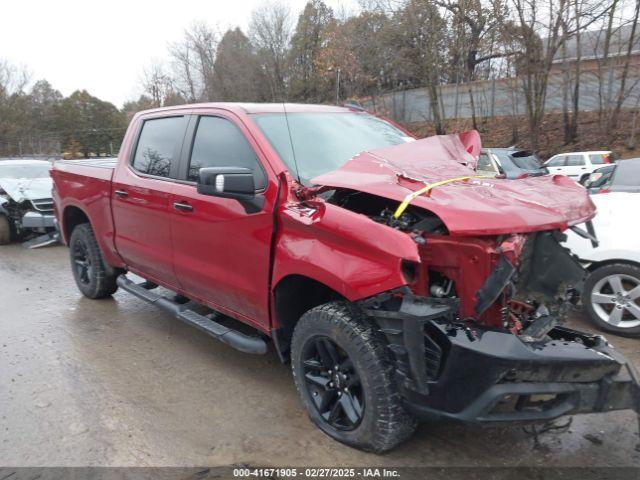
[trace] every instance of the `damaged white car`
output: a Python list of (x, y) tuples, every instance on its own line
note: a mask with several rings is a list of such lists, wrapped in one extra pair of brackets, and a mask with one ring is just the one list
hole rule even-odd
[(52, 181), (49, 175), (50, 162), (42, 160), (2, 160), (0, 164), (0, 245), (9, 243), (13, 240), (30, 238), (37, 234), (41, 236), (46, 235), (54, 242), (55, 232), (55, 218), (53, 213), (52, 186)]

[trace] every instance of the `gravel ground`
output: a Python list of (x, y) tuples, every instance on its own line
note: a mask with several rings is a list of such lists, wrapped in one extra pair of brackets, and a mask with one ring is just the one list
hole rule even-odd
[[(568, 428), (542, 433), (537, 440), (520, 427), (488, 428), (441, 424), (421, 424), (414, 438), (382, 457), (357, 451), (332, 441), (310, 423), (299, 401), (287, 366), (280, 364), (273, 349), (264, 357), (239, 353), (124, 292), (117, 292), (112, 299), (93, 301), (82, 297), (73, 283), (65, 247), (59, 246), (29, 251), (18, 245), (0, 246), (0, 465), (23, 466), (216, 466), (237, 464), (307, 466), (549, 466), (640, 466), (636, 417), (630, 412), (575, 416)], [(609, 336), (609, 340), (640, 366), (639, 341)], [(581, 328), (590, 328), (578, 313), (572, 324)]]

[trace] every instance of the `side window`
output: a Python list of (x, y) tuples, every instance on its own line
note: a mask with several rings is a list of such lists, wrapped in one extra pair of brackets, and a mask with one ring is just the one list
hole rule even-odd
[(488, 171), (494, 171), (494, 169), (488, 156), (488, 154), (484, 153), (482, 153), (479, 158), (477, 164), (477, 170)]
[(241, 131), (230, 121), (224, 118), (203, 116), (199, 121), (193, 145), (188, 173), (188, 180), (197, 182), (199, 178), (199, 169), (205, 167), (240, 167), (250, 169), (254, 174), (256, 189), (263, 189), (266, 185), (266, 178), (253, 149)]
[(162, 118), (146, 120), (141, 130), (132, 164), (133, 168), (142, 173), (163, 177), (171, 177), (171, 166), (178, 163), (178, 152), (184, 135), (185, 117), (167, 117)]
[(560, 155), (553, 158), (546, 164), (546, 166), (551, 167), (559, 167), (564, 166), (566, 157), (564, 155)]
[(567, 161), (566, 165), (569, 166), (581, 166), (585, 165), (584, 155), (568, 155), (567, 157)]
[(590, 154), (589, 157), (591, 164), (596, 165), (608, 163), (605, 160), (606, 157), (609, 157), (602, 154)]

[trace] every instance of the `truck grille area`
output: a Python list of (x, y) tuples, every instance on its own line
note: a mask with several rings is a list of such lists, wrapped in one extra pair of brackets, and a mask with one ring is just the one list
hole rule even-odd
[(44, 198), (46, 199), (41, 199), (31, 200), (32, 205), (35, 210), (44, 213), (52, 213), (54, 209), (53, 204), (53, 199), (49, 198)]
[(439, 376), (441, 368), (443, 354), (442, 349), (429, 335), (425, 333), (424, 340), (425, 355), (426, 375), (428, 381), (435, 381)]

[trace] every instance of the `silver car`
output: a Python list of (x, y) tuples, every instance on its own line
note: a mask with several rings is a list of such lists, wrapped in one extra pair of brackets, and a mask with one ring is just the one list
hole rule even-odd
[(42, 160), (0, 160), (0, 244), (6, 244), (12, 240), (39, 234), (51, 233), (55, 231), (52, 194), (52, 181), (49, 175), (50, 162)]

